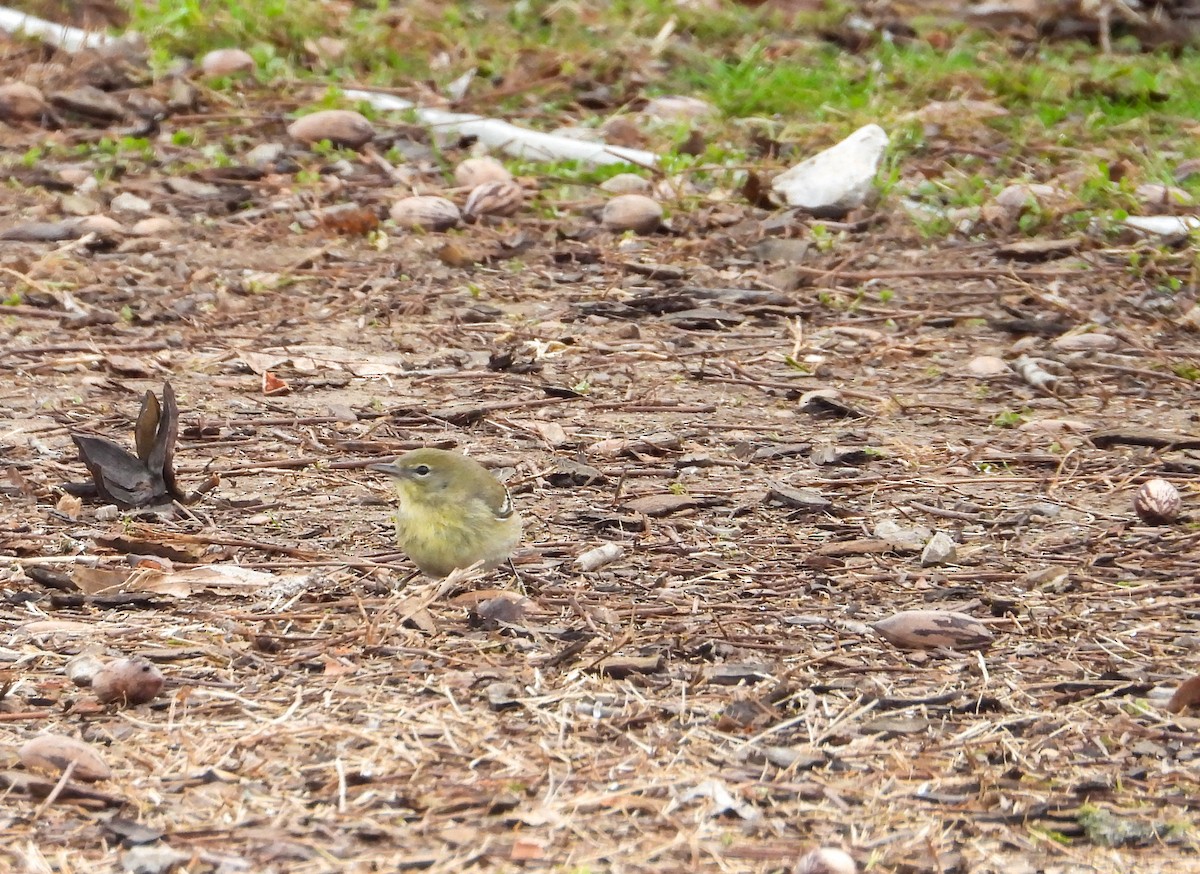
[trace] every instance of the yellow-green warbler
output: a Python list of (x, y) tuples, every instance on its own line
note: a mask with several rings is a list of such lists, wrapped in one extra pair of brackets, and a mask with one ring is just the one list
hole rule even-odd
[(401, 548), (424, 573), (433, 577), (444, 577), (457, 568), (466, 568), (482, 560), (487, 568), (496, 567), (511, 555), (521, 536), (522, 524), (520, 516), (515, 512), (509, 492), (490, 472), (476, 461), (450, 451), (425, 448), (406, 453), (390, 464), (371, 464), (368, 469), (390, 474), (395, 480), (401, 503), (395, 517), (397, 537)]

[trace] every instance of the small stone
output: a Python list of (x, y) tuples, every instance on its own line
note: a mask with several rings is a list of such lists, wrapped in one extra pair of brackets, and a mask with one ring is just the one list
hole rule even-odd
[(265, 142), (257, 145), (245, 154), (244, 160), (247, 165), (260, 168), (275, 164), (285, 153), (285, 148), (283, 144), (275, 142)]
[(1193, 204), (1194, 200), (1188, 192), (1178, 187), (1154, 183), (1145, 183), (1138, 186), (1134, 192), (1134, 197), (1147, 207), (1168, 207), (1189, 206)]
[(64, 215), (75, 216), (87, 216), (97, 214), (103, 209), (100, 204), (90, 198), (76, 194), (68, 194), (60, 198), (59, 206)]
[(601, 222), (607, 229), (620, 232), (631, 231), (641, 234), (654, 233), (662, 224), (663, 208), (655, 199), (639, 194), (617, 195), (606, 203), (601, 215)]
[(893, 547), (903, 551), (915, 552), (921, 550), (933, 533), (924, 527), (906, 528), (891, 520), (884, 520), (876, 525), (873, 532), (874, 537), (885, 541)]
[(110, 205), (113, 211), (120, 213), (126, 213), (142, 215), (148, 215), (152, 210), (152, 206), (148, 201), (131, 193), (125, 192), (113, 198)]
[(494, 157), (484, 156), (464, 160), (455, 169), (455, 182), (460, 186), (473, 189), (487, 182), (513, 182), (513, 177), (504, 165)]
[(993, 378), (1012, 375), (1012, 371), (1006, 362), (997, 356), (977, 356), (969, 361), (966, 366), (967, 374), (979, 378)]
[(123, 119), (126, 115), (124, 107), (116, 98), (94, 86), (87, 85), (52, 93), (49, 98), (52, 104), (64, 110), (104, 121), (117, 121)]
[(49, 106), (40, 90), (32, 85), (21, 82), (10, 82), (0, 86), (0, 119), (19, 120), (36, 120), (49, 111)]
[(856, 864), (850, 855), (837, 848), (821, 847), (810, 852), (800, 859), (795, 868), (794, 874), (857, 874), (857, 868)]
[(599, 186), (602, 190), (614, 194), (647, 194), (651, 188), (650, 181), (638, 175), (630, 173), (622, 173), (614, 176), (607, 180)]
[(480, 184), (472, 190), (462, 211), (463, 217), (473, 220), (484, 215), (501, 216), (513, 215), (521, 206), (525, 197), (521, 187), (513, 181), (493, 181)]
[(252, 56), (243, 50), (234, 48), (212, 50), (202, 57), (200, 65), (205, 77), (219, 77), (251, 72), (255, 69), (256, 64)]
[(1051, 347), (1057, 351), (1074, 352), (1097, 351), (1111, 351), (1120, 345), (1119, 339), (1112, 335), (1099, 332), (1087, 332), (1089, 333), (1066, 334), (1057, 338), (1051, 343)]
[(76, 232), (80, 235), (92, 233), (104, 238), (117, 236), (125, 233), (124, 227), (114, 219), (105, 215), (91, 215), (74, 221), (73, 225)]
[(922, 567), (938, 566), (955, 561), (957, 556), (957, 544), (948, 534), (939, 531), (926, 543), (921, 555), (920, 562)]
[(288, 126), (288, 134), (302, 143), (313, 144), (326, 140), (334, 144), (351, 148), (358, 148), (367, 144), (374, 136), (374, 130), (370, 122), (360, 113), (349, 110), (323, 110), (299, 118)]
[(869, 124), (856, 131), (837, 144), (805, 160), (779, 175), (772, 182), (772, 189), (791, 207), (800, 208), (816, 215), (842, 215), (864, 204), (874, 189), (875, 176), (889, 142), (887, 134), (879, 125)]
[(64, 668), (64, 673), (77, 687), (89, 687), (94, 677), (105, 665), (105, 661), (97, 655), (86, 653), (74, 657), (68, 661)]
[(133, 224), (129, 231), (132, 236), (147, 237), (163, 236), (177, 230), (178, 224), (174, 219), (163, 216), (156, 216), (143, 219)]
[(1019, 212), (1035, 206), (1045, 207), (1067, 202), (1070, 196), (1063, 190), (1047, 184), (1016, 183), (1008, 186), (996, 195), (993, 202), (1004, 209)]

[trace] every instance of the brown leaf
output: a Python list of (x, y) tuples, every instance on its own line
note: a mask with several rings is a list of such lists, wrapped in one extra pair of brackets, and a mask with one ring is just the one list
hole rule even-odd
[(169, 382), (164, 382), (162, 395), (163, 410), (156, 433), (153, 449), (147, 461), (148, 468), (154, 475), (161, 475), (169, 495), (177, 500), (187, 503), (185, 496), (178, 487), (173, 468), (173, 458), (178, 435), (178, 408), (174, 392)]
[(128, 377), (149, 377), (152, 373), (152, 369), (148, 364), (141, 360), (133, 357), (114, 354), (109, 354), (104, 362), (110, 371), (118, 373)]
[(775, 205), (771, 201), (769, 195), (770, 188), (757, 173), (752, 170), (747, 173), (746, 180), (741, 190), (742, 195), (749, 204), (755, 207), (763, 209), (774, 209)]
[(514, 842), (510, 854), (510, 859), (514, 861), (520, 862), (540, 860), (546, 857), (546, 851), (544, 846), (533, 840), (526, 838), (522, 838)]
[(1183, 682), (1171, 697), (1166, 706), (1167, 710), (1174, 713), (1179, 713), (1190, 707), (1200, 707), (1200, 673)]
[(78, 520), (82, 507), (82, 502), (79, 498), (68, 493), (64, 493), (59, 499), (56, 504), (56, 510), (61, 513), (69, 519), (73, 521)]
[(125, 569), (116, 570), (101, 568), (90, 568), (83, 566), (76, 566), (71, 573), (71, 580), (81, 591), (88, 595), (121, 592), (123, 585), (129, 576), (129, 571)]
[(948, 611), (932, 610), (912, 610), (898, 613), (871, 625), (882, 636), (901, 649), (930, 649), (941, 648), (961, 650), (988, 648), (995, 638), (982, 622), (966, 614)]
[[(164, 385), (161, 405), (151, 392), (146, 393), (135, 427), (136, 458), (115, 442), (102, 437), (72, 433), (71, 437), (78, 448), (81, 459), (91, 474), (95, 493), (108, 502), (127, 507), (144, 507), (164, 503), (171, 499), (187, 503), (197, 496), (186, 496), (179, 490), (173, 468), (174, 449), (178, 434), (178, 408), (171, 384), (167, 381)], [(87, 489), (74, 484), (67, 490), (74, 494), (86, 493)]]
[(635, 438), (611, 438), (600, 441), (587, 448), (587, 453), (604, 458), (614, 458), (627, 455), (637, 457), (644, 455), (659, 456), (682, 449), (682, 440), (677, 436), (669, 432), (658, 432), (643, 437)]
[(112, 441), (106, 438), (72, 433), (71, 437), (79, 451), (80, 458), (91, 474), (96, 494), (106, 501), (121, 506), (134, 507), (149, 506), (165, 496), (165, 485), (161, 483), (161, 476), (156, 480), (140, 460)]
[(290, 386), (287, 382), (269, 371), (264, 371), (262, 375), (262, 392), (264, 396), (272, 396), (286, 394), (290, 392)]
[(138, 458), (144, 463), (148, 460), (154, 446), (155, 438), (162, 412), (159, 401), (152, 391), (146, 390), (141, 409), (135, 425), (135, 445)]

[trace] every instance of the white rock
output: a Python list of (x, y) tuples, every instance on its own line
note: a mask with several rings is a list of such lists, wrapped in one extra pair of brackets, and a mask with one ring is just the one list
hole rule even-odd
[(44, 113), (49, 111), (49, 107), (39, 89), (32, 85), (21, 82), (8, 82), (0, 86), (0, 118), (26, 120), (36, 119)]
[(130, 193), (124, 192), (113, 198), (110, 205), (113, 212), (143, 215), (149, 214), (152, 210), (151, 204), (146, 200)]
[(156, 216), (142, 219), (133, 224), (129, 231), (132, 236), (144, 237), (161, 236), (173, 232), (179, 227), (174, 219), (164, 216)]
[(1035, 205), (1044, 207), (1068, 201), (1070, 196), (1063, 190), (1051, 185), (1038, 183), (1016, 183), (1008, 186), (998, 193), (994, 199), (995, 204), (1010, 210), (1019, 211)]
[(875, 537), (885, 541), (894, 547), (908, 551), (920, 551), (933, 532), (924, 527), (906, 528), (891, 520), (884, 520), (876, 525), (873, 532)]
[(630, 173), (622, 173), (614, 176), (599, 185), (602, 190), (614, 194), (647, 194), (651, 188), (650, 181), (638, 175)]
[(487, 182), (512, 182), (513, 178), (511, 174), (498, 159), (490, 156), (484, 156), (465, 159), (456, 167), (454, 172), (456, 183), (460, 186), (472, 189)]
[(1096, 332), (1065, 334), (1057, 338), (1051, 343), (1051, 347), (1058, 351), (1111, 351), (1120, 345), (1119, 339), (1111, 334)]
[(799, 860), (794, 870), (794, 874), (857, 874), (857, 867), (852, 857), (844, 851), (836, 848), (826, 847), (821, 847), (810, 852)]
[(1143, 183), (1135, 188), (1134, 197), (1147, 206), (1189, 206), (1195, 202), (1190, 193), (1180, 188), (1156, 183)]
[(265, 142), (257, 145), (246, 154), (244, 159), (246, 164), (253, 167), (262, 167), (273, 164), (281, 158), (285, 151), (285, 146), (277, 142)]
[(297, 119), (288, 126), (287, 131), (290, 136), (303, 143), (314, 144), (324, 140), (328, 140), (333, 144), (357, 149), (370, 142), (374, 135), (373, 125), (362, 114), (351, 110), (338, 110), (334, 109), (315, 112)]
[(256, 65), (253, 57), (243, 50), (234, 48), (211, 50), (201, 59), (200, 66), (205, 76), (210, 77), (226, 76), (253, 71)]
[(920, 562), (922, 567), (938, 566), (955, 560), (957, 556), (957, 544), (947, 533), (939, 531), (933, 535), (925, 545), (921, 555)]
[(1010, 376), (1012, 372), (1007, 363), (997, 356), (980, 355), (967, 362), (966, 369), (969, 375), (980, 378), (991, 378), (1003, 376)]
[(788, 206), (804, 209), (817, 214), (842, 214), (863, 204), (872, 190), (876, 173), (888, 143), (888, 135), (879, 125), (871, 124), (856, 131), (839, 143), (807, 159), (776, 177), (772, 183), (772, 189), (783, 198)]

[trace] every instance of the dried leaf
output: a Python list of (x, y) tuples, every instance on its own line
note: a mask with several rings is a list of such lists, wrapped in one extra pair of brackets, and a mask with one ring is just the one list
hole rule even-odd
[(165, 486), (160, 477), (156, 479), (140, 460), (112, 441), (105, 438), (72, 433), (71, 438), (78, 448), (81, 460), (91, 473), (96, 493), (104, 500), (121, 506), (134, 507), (148, 506), (165, 497)]
[(130, 576), (124, 591), (163, 594), (182, 599), (201, 592), (220, 592), (224, 594), (248, 594), (257, 592), (269, 586), (285, 585), (291, 580), (296, 580), (295, 576), (280, 576), (235, 565), (223, 564), (191, 568), (173, 572), (163, 572), (149, 568), (140, 569)]
[(1200, 707), (1200, 675), (1195, 675), (1181, 684), (1172, 696), (1166, 705), (1167, 710), (1174, 713), (1180, 713), (1189, 708)]
[(82, 502), (79, 498), (68, 493), (64, 493), (56, 503), (56, 510), (69, 519), (73, 521), (78, 520), (82, 507)]
[[(199, 495), (186, 496), (179, 490), (173, 468), (174, 449), (178, 434), (178, 407), (171, 384), (167, 381), (163, 386), (162, 405), (150, 391), (145, 395), (135, 428), (136, 457), (114, 442), (106, 438), (74, 433), (70, 435), (79, 450), (80, 458), (91, 473), (95, 493), (108, 502), (127, 507), (144, 507), (165, 503), (172, 499), (189, 504)], [(68, 491), (74, 494), (87, 492), (76, 484), (68, 484)]]
[(270, 396), (281, 395), (289, 393), (291, 389), (289, 384), (284, 380), (278, 377), (273, 373), (269, 371), (264, 371), (262, 375), (262, 392), (264, 396)]
[(138, 458), (143, 462), (147, 462), (152, 452), (157, 431), (161, 416), (161, 407), (157, 398), (152, 391), (146, 390), (141, 409), (135, 425), (135, 445)]
[(123, 591), (123, 585), (130, 575), (128, 569), (91, 568), (83, 566), (76, 566), (71, 573), (71, 580), (82, 592), (88, 595), (94, 595), (104, 593), (115, 593)]

